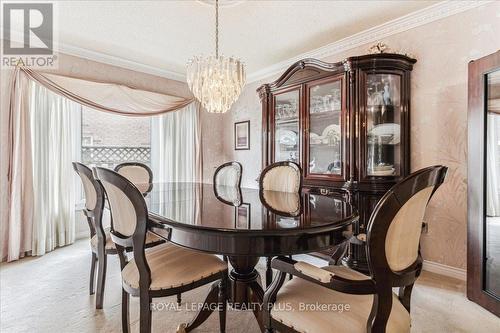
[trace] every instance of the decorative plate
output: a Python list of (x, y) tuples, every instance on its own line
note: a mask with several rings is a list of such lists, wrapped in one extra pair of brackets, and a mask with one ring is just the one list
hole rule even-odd
[(279, 130), (278, 133), (279, 143), (283, 145), (291, 146), (295, 146), (297, 143), (297, 133), (293, 131), (289, 130)]
[(379, 124), (369, 131), (369, 136), (375, 137), (374, 139), (376, 140), (380, 138), (383, 144), (395, 145), (400, 143), (400, 125), (393, 123), (388, 123), (384, 124)]

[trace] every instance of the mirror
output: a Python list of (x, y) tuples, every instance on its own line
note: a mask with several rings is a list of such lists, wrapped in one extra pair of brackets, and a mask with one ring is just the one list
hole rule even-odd
[(468, 71), (468, 142), (467, 213), (468, 217), (467, 236), (467, 297), (471, 300), (500, 317), (500, 51), (470, 62)]
[(484, 290), (488, 293), (500, 298), (500, 70), (486, 74), (485, 85), (486, 83), (486, 123), (485, 128), (486, 132), (485, 149), (485, 168), (486, 172), (485, 183), (485, 229)]

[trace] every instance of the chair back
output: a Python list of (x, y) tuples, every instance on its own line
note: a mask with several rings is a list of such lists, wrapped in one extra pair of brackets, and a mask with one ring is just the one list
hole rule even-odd
[(80, 178), (83, 186), (85, 197), (85, 204), (84, 213), (87, 217), (89, 225), (91, 237), (95, 235), (97, 227), (102, 229), (102, 214), (104, 206), (104, 194), (101, 187), (94, 178), (91, 169), (79, 162), (72, 162), (73, 168)]
[(412, 284), (418, 275), (422, 263), (422, 259), (419, 253), (419, 245), (423, 219), (429, 201), (437, 189), (444, 181), (448, 168), (444, 166), (431, 166), (415, 172), (393, 186), (378, 202), (369, 220), (367, 230), (367, 244), (368, 258), (371, 275), (377, 283), (382, 280), (391, 281), (393, 287)]
[(261, 173), (259, 181), (259, 189), (267, 191), (275, 191), (296, 193), (300, 192), (302, 184), (302, 171), (299, 165), (293, 162), (287, 161), (272, 163), (264, 169)]
[(134, 246), (135, 252), (135, 246), (145, 242), (148, 212), (144, 197), (137, 187), (133, 183), (123, 176), (112, 170), (99, 167), (94, 168), (94, 176), (103, 187), (109, 203), (111, 214), (111, 235), (115, 243), (121, 246), (126, 247)]
[(215, 186), (227, 186), (240, 187), (241, 183), (242, 171), (242, 167), (240, 163), (233, 161), (232, 162), (228, 162), (221, 165), (217, 168), (214, 174), (213, 182)]
[(153, 176), (152, 170), (146, 165), (142, 163), (136, 162), (127, 162), (119, 164), (115, 167), (115, 171), (126, 178), (134, 184), (140, 191), (144, 195), (150, 192), (152, 188)]
[(133, 252), (133, 256), (139, 272), (139, 283), (141, 288), (149, 288), (151, 281), (151, 272), (146, 259), (145, 248), (148, 218), (148, 211), (144, 197), (137, 187), (133, 183), (123, 176), (112, 170), (104, 168), (97, 167), (93, 169), (94, 176), (103, 187), (109, 202), (111, 213), (111, 228), (110, 232), (112, 241), (114, 242), (118, 252), (122, 269), (125, 267), (127, 260), (125, 248), (132, 248)]

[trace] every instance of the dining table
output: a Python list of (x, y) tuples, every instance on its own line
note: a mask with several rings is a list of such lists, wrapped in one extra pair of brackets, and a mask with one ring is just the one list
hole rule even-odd
[[(358, 217), (357, 211), (343, 195), (327, 195), (304, 189), (297, 193), (261, 190), (252, 188), (225, 186), (218, 186), (211, 184), (188, 182), (170, 182), (168, 183), (154, 183), (145, 199), (147, 204), (151, 231), (167, 241), (182, 247), (205, 253), (221, 255), (228, 259), (230, 268), (226, 292), (228, 303), (233, 309), (252, 310), (262, 330), (263, 329), (262, 310), (264, 290), (256, 265), (262, 257), (286, 256), (316, 252), (334, 247), (345, 241)], [(186, 331), (190, 331), (206, 320), (214, 308), (210, 306), (202, 306), (191, 322), (187, 324)], [(205, 303), (215, 301), (214, 294), (215, 290), (209, 290)]]

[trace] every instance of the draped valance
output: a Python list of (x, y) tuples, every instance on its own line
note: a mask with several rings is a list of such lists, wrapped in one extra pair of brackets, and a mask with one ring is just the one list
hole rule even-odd
[(95, 109), (101, 111), (113, 113), (126, 116), (151, 116), (181, 109), (194, 101), (191, 97), (190, 99), (131, 88), (126, 86), (110, 83), (106, 83), (84, 80), (70, 77), (38, 72), (26, 67), (17, 67), (14, 79), (18, 79), (20, 75), (25, 75), (29, 78), (35, 81), (52, 91), (78, 103)]

